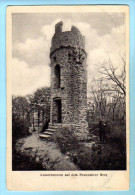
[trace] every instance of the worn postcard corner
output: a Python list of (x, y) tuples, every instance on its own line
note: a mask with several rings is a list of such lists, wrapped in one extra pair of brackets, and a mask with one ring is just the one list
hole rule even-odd
[(6, 28), (7, 80), (7, 190), (22, 191), (117, 191), (129, 189), (129, 7), (117, 5), (109, 6), (105, 5), (101, 6), (11, 6), (7, 7)]

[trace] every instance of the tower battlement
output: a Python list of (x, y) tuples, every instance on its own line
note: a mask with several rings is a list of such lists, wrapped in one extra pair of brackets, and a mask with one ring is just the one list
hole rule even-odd
[(52, 39), (51, 47), (50, 51), (50, 55), (56, 50), (62, 47), (68, 47), (77, 48), (81, 49), (85, 51), (85, 39), (83, 35), (82, 37), (82, 35), (77, 27), (73, 26), (71, 27), (71, 31), (67, 31), (63, 32), (62, 31), (63, 22), (62, 21), (58, 23), (55, 26), (55, 33)]

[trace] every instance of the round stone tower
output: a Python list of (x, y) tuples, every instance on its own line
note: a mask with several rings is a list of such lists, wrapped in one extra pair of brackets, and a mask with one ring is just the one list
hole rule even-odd
[(51, 72), (51, 103), (50, 122), (50, 126), (54, 125), (55, 127), (59, 126), (71, 128), (75, 131), (76, 135), (80, 137), (85, 137), (88, 131), (87, 130), (88, 126), (87, 119), (87, 69), (86, 61), (85, 42), (84, 38), (76, 27), (72, 26), (71, 31), (62, 32), (62, 27), (63, 23), (60, 22), (55, 25), (55, 33), (52, 39), (50, 52), (50, 56), (51, 64), (50, 62)]

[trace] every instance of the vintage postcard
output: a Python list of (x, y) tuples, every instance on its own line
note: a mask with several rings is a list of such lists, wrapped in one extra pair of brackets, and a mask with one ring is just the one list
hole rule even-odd
[(7, 76), (7, 189), (18, 191), (97, 191), (129, 190), (129, 6), (89, 6), (82, 6), (7, 6), (6, 30)]

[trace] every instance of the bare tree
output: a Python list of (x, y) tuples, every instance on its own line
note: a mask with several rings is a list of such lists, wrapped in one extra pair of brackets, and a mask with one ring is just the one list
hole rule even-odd
[(126, 62), (124, 57), (121, 57), (122, 65), (119, 66), (122, 67), (122, 68), (118, 74), (117, 71), (118, 73), (118, 68), (115, 68), (109, 56), (108, 57), (108, 61), (103, 63), (102, 65), (101, 63), (101, 69), (99, 71), (100, 73), (103, 77), (105, 79), (108, 81), (112, 81), (111, 89), (109, 90), (116, 91), (119, 93), (124, 95), (125, 97), (126, 95)]
[(99, 115), (99, 118), (105, 117), (106, 113), (107, 96), (106, 90), (104, 85), (103, 82), (104, 82), (102, 78), (98, 80), (93, 80), (92, 84), (93, 82), (93, 84), (91, 88), (91, 92), (92, 92), (94, 98), (95, 108), (96, 113)]
[(108, 57), (108, 61), (105, 62), (100, 65), (101, 67), (99, 71), (99, 78), (95, 79), (93, 79), (91, 86), (91, 93), (93, 97), (94, 101), (93, 100), (95, 107), (95, 118), (108, 118), (112, 121), (119, 120), (125, 120), (125, 106), (126, 86), (125, 84), (126, 80), (126, 66), (125, 57), (121, 58), (122, 63), (121, 68), (121, 69), (115, 68), (110, 58), (111, 57)]

